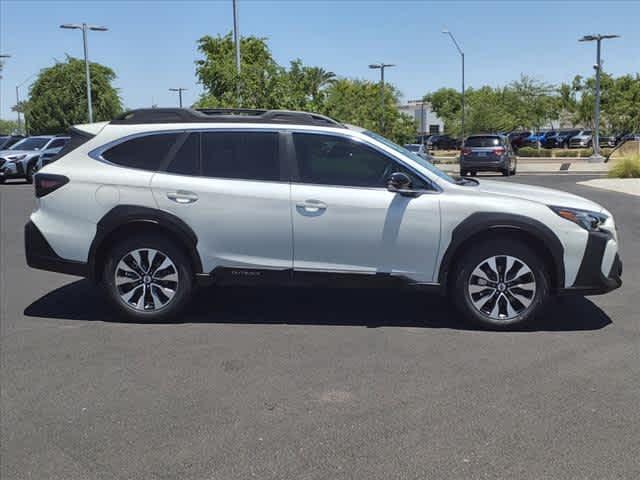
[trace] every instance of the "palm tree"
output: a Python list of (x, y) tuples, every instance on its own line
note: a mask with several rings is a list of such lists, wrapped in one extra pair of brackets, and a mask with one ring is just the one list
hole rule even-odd
[(308, 84), (308, 93), (314, 101), (318, 98), (321, 90), (325, 87), (335, 82), (336, 80), (336, 76), (334, 72), (327, 71), (320, 67), (306, 67), (305, 72)]

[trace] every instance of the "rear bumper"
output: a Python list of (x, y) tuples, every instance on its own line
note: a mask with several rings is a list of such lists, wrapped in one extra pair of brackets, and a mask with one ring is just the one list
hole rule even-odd
[(506, 160), (493, 161), (485, 160), (464, 160), (460, 159), (460, 166), (461, 170), (467, 170), (472, 171), (476, 170), (493, 171), (500, 171), (506, 168), (507, 164)]
[[(623, 265), (617, 250), (617, 245), (611, 234), (607, 232), (590, 232), (584, 255), (573, 286), (568, 288), (562, 289), (557, 293), (562, 294), (595, 295), (607, 293), (622, 286), (622, 275)], [(605, 263), (608, 256), (611, 263), (610, 267)], [(612, 262), (610, 255), (615, 254)]]
[(86, 277), (88, 272), (88, 268), (86, 263), (60, 258), (54, 251), (35, 224), (31, 220), (25, 225), (24, 234), (25, 252), (27, 263), (31, 268), (79, 276)]

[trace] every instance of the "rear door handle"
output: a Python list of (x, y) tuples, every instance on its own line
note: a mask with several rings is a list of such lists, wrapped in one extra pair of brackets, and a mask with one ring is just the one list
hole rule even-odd
[(167, 192), (167, 198), (177, 203), (184, 204), (193, 203), (198, 200), (198, 196), (194, 192), (179, 190), (174, 192)]
[(304, 201), (298, 202), (296, 204), (296, 208), (299, 213), (303, 215), (310, 216), (316, 216), (320, 215), (326, 211), (327, 207), (325, 203), (318, 200), (309, 199)]

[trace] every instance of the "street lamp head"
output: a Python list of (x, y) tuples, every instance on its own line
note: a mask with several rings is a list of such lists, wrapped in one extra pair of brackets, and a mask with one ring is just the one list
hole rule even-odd
[(89, 26), (89, 29), (93, 31), (108, 31), (108, 28), (104, 26)]
[(378, 69), (382, 67), (382, 65), (380, 64), (370, 64), (369, 67), (371, 69)]
[(82, 25), (78, 24), (64, 24), (59, 26), (61, 27), (59, 28), (66, 29), (82, 29)]
[(619, 38), (620, 36), (621, 35), (611, 34), (599, 34), (595, 35), (586, 35), (579, 39), (578, 41), (582, 42), (593, 41), (598, 41), (604, 39)]
[(450, 31), (447, 29), (443, 29), (441, 32), (441, 33), (446, 34), (450, 34)]

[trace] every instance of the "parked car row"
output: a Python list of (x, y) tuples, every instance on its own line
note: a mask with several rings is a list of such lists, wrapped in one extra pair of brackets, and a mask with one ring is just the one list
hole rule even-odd
[[(525, 146), (537, 146), (539, 144), (544, 148), (591, 148), (593, 145), (593, 134), (592, 130), (584, 129), (557, 130), (553, 130), (541, 132), (524, 131), (510, 132), (508, 135), (512, 145), (516, 150)], [(614, 147), (629, 136), (634, 134), (622, 135), (613, 135), (601, 134), (599, 138), (599, 143), (601, 147)]]
[(20, 136), (0, 136), (0, 183), (4, 183), (5, 179), (19, 178), (23, 178), (32, 183), (34, 173), (46, 164), (51, 162), (67, 143), (70, 137), (64, 135), (49, 135), (47, 136), (34, 136), (25, 138)]

